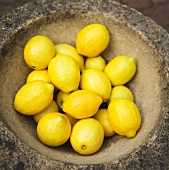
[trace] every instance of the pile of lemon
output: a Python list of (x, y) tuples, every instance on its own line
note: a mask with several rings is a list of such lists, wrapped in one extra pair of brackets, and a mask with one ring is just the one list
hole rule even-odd
[(105, 137), (110, 137), (116, 134), (130, 138), (135, 136), (141, 125), (141, 118), (140, 113), (134, 101), (134, 97), (130, 89), (124, 85), (132, 79), (136, 72), (136, 59), (128, 56), (117, 56), (107, 63), (104, 58), (100, 55), (108, 46), (110, 38), (107, 28), (101, 24), (90, 24), (83, 28), (78, 34), (76, 40), (76, 48), (67, 44), (59, 44), (55, 45), (48, 37), (40, 35), (34, 37), (29, 40), (24, 49), (24, 59), (28, 66), (34, 69), (27, 77), (26, 84), (21, 87), (17, 93), (14, 100), (14, 106), (17, 111), (25, 115), (32, 115), (37, 124), (37, 134), (41, 142), (49, 146), (57, 147), (63, 144), (69, 140), (74, 150), (81, 154), (86, 155), (92, 154), (98, 151), (102, 145)]

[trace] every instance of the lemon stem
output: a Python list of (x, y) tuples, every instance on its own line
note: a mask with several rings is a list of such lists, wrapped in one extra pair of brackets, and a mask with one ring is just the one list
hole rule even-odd
[(81, 149), (84, 150), (86, 149), (86, 146), (84, 145), (82, 145)]

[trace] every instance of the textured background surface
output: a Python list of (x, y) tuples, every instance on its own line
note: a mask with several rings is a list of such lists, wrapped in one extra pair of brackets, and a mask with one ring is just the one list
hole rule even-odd
[[(114, 1), (122, 3), (139, 11), (144, 14), (144, 15), (149, 17), (154, 20), (154, 21), (160, 25), (169, 32), (169, 0), (114, 0)], [(0, 0), (0, 17), (3, 15), (8, 13), (14, 9), (24, 4), (29, 2), (33, 2), (35, 0)]]

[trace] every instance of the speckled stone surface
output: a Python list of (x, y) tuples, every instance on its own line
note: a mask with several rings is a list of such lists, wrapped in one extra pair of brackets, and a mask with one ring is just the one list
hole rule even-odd
[[(20, 170), (25, 169), (48, 170), (57, 169), (74, 170), (78, 169), (82, 170), (89, 169), (149, 169), (169, 169), (169, 75), (169, 37), (168, 33), (153, 21), (134, 10), (115, 2), (103, 0), (94, 1), (78, 0), (63, 1), (61, 0), (40, 0), (36, 2), (31, 3), (17, 9), (11, 13), (0, 18), (0, 88), (1, 86), (0, 95), (0, 169), (4, 170), (9, 169), (16, 169)], [(130, 87), (135, 91), (137, 91), (134, 86), (139, 87), (139, 93), (136, 93), (136, 101), (140, 107), (143, 117), (143, 125), (138, 135), (130, 144), (127, 139), (115, 137), (116, 140), (122, 143), (124, 148), (130, 147), (124, 154), (119, 154), (115, 159), (114, 150), (108, 151), (114, 147), (110, 144), (111, 140), (108, 139), (106, 144), (96, 156), (91, 156), (85, 157), (72, 153), (73, 151), (69, 149), (64, 151), (64, 147), (53, 150), (46, 148), (38, 140), (34, 131), (28, 128), (34, 128), (35, 124), (28, 121), (33, 121), (24, 117), (15, 112), (12, 104), (14, 95), (18, 89), (23, 83), (25, 78), (22, 73), (28, 73), (30, 70), (26, 68), (21, 59), (24, 46), (27, 40), (34, 34), (41, 33), (48, 35), (56, 44), (58, 41), (53, 36), (52, 30), (59, 29), (68, 34), (63, 30), (71, 27), (69, 20), (73, 22), (81, 22), (74, 34), (69, 34), (68, 39), (60, 40), (59, 42), (64, 42), (64, 40), (72, 44), (74, 44), (73, 38), (82, 26), (92, 22), (100, 22), (106, 24), (111, 33), (111, 37), (115, 37), (114, 45), (108, 48), (114, 50), (113, 55), (120, 54), (118, 42), (126, 41), (126, 48), (137, 47), (136, 44), (141, 44), (136, 51), (129, 50), (129, 54), (138, 54), (138, 69), (140, 69), (137, 74), (133, 83), (131, 82)], [(56, 21), (60, 22), (64, 19), (68, 24), (62, 29), (62, 26), (54, 28), (52, 24)], [(151, 96), (158, 96), (154, 99), (150, 99), (151, 108), (148, 107), (149, 101), (149, 94), (142, 91), (150, 92)], [(156, 115), (154, 116), (146, 116), (146, 107)], [(106, 152), (112, 152), (112, 158), (110, 153), (106, 161), (101, 161), (101, 159), (106, 160)], [(59, 156), (51, 156), (55, 152), (63, 153)], [(131, 45), (130, 39), (126, 39), (128, 30), (131, 37)], [(143, 96), (142, 101), (145, 96), (145, 103), (140, 102), (139, 98)], [(119, 28), (119, 35), (112, 31), (113, 28), (117, 31)], [(135, 147), (132, 151), (130, 148), (132, 143)], [(22, 122), (26, 122), (25, 126), (21, 126)], [(23, 64), (17, 66), (16, 62)], [(42, 26), (44, 25), (51, 25), (48, 27)], [(105, 54), (109, 55), (109, 50)], [(139, 82), (144, 87), (140, 87)], [(114, 145), (117, 143), (112, 140)], [(120, 50), (127, 53), (126, 50)], [(116, 25), (111, 28), (112, 24)], [(48, 32), (44, 32), (45, 28)], [(16, 61), (14, 57), (18, 57)], [(18, 55), (15, 55), (15, 50)], [(141, 56), (142, 53), (146, 56)], [(72, 29), (76, 28), (75, 25)], [(63, 17), (58, 16), (63, 15)]]

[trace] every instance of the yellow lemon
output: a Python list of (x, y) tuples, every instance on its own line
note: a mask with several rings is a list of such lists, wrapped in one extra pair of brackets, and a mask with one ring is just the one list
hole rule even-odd
[(70, 137), (70, 141), (72, 146), (75, 151), (83, 155), (89, 155), (94, 153), (98, 151), (102, 145), (104, 138), (104, 131), (102, 125), (96, 120), (92, 118), (86, 118), (88, 119), (83, 119), (78, 121), (73, 127), (72, 132)]
[(100, 122), (103, 127), (104, 131), (104, 136), (107, 137), (113, 136), (115, 133), (108, 119), (108, 114), (107, 109), (99, 109), (99, 110), (93, 117)]
[(24, 59), (28, 66), (34, 69), (43, 69), (47, 68), (48, 65), (50, 61), (55, 55), (55, 46), (51, 40), (48, 37), (40, 35), (36, 35), (38, 36), (35, 36), (29, 40), (24, 49)]
[(134, 102), (134, 97), (130, 89), (125, 86), (121, 85), (122, 86), (117, 86), (113, 87), (111, 93), (109, 101), (109, 104), (113, 99), (118, 98), (122, 98), (130, 100)]
[(84, 69), (84, 57), (77, 53), (76, 47), (75, 49), (73, 46), (66, 44), (57, 44), (56, 46), (55, 44), (56, 54), (60, 53), (61, 54), (62, 54), (72, 57), (78, 64), (81, 71)]
[(66, 93), (62, 91), (59, 91), (56, 97), (57, 105), (58, 103), (59, 108), (63, 109), (63, 104), (66, 100), (70, 93)]
[(78, 120), (79, 119), (76, 119), (68, 114), (66, 112), (65, 115), (69, 120), (71, 124), (72, 127), (75, 125)]
[(102, 98), (104, 102), (108, 100), (110, 96), (111, 90), (111, 85), (110, 81), (104, 72), (101, 71), (96, 69), (86, 69), (88, 70), (83, 70), (81, 76), (80, 85), (81, 89), (85, 90), (89, 90), (89, 91), (93, 92), (101, 97), (102, 97)]
[(109, 62), (106, 66), (104, 71), (106, 75), (107, 75), (111, 82), (113, 86), (123, 85), (130, 81), (135, 74), (136, 72), (136, 59), (132, 57), (126, 56), (117, 56)]
[(68, 56), (61, 54), (57, 54), (50, 62), (48, 68), (49, 78), (50, 76), (51, 81), (54, 85), (55, 87), (64, 92), (68, 93), (77, 89), (79, 85), (80, 79), (80, 70), (78, 65), (76, 61), (72, 58)]
[(52, 101), (48, 107), (44, 110), (41, 112), (37, 114), (33, 115), (33, 117), (36, 123), (40, 122), (39, 121), (43, 116), (52, 112), (58, 112), (59, 110), (57, 103), (53, 100)]
[(140, 128), (141, 124), (141, 116), (139, 111), (135, 103), (130, 100), (124, 99), (113, 99), (109, 105), (108, 108), (108, 118), (111, 125), (114, 130), (117, 134), (126, 136), (126, 137), (130, 138), (135, 136), (138, 129)]
[(63, 144), (69, 139), (71, 132), (71, 125), (68, 119), (65, 115), (58, 112), (52, 112), (42, 117), (39, 122), (37, 126), (37, 134), (42, 143), (43, 143), (49, 146), (53, 146), (54, 147), (59, 146)]
[(22, 86), (16, 94), (14, 101), (14, 106), (17, 111), (23, 114), (28, 115), (33, 115), (38, 113), (47, 108), (51, 102), (53, 98), (54, 85), (47, 83), (43, 81), (37, 80), (38, 81), (33, 81), (29, 83)]
[(27, 83), (37, 80), (41, 80), (47, 82), (47, 83), (51, 83), (48, 73), (48, 70), (46, 69), (42, 70), (33, 70), (28, 76), (26, 82)]
[(97, 56), (105, 50), (108, 45), (110, 39), (108, 30), (107, 29), (104, 25), (100, 24), (90, 24), (83, 28), (78, 34), (76, 40), (76, 48), (78, 53), (87, 57), (95, 57)]
[(102, 101), (101, 97), (92, 92), (91, 92), (87, 90), (78, 90), (76, 91), (71, 93), (63, 104), (63, 111), (67, 113), (73, 117), (77, 119), (81, 119), (90, 117), (94, 115), (98, 110), (100, 105), (101, 105)]
[(89, 58), (88, 57), (85, 61), (85, 69), (97, 69), (103, 71), (106, 65), (106, 63), (104, 59), (99, 55), (100, 56)]

